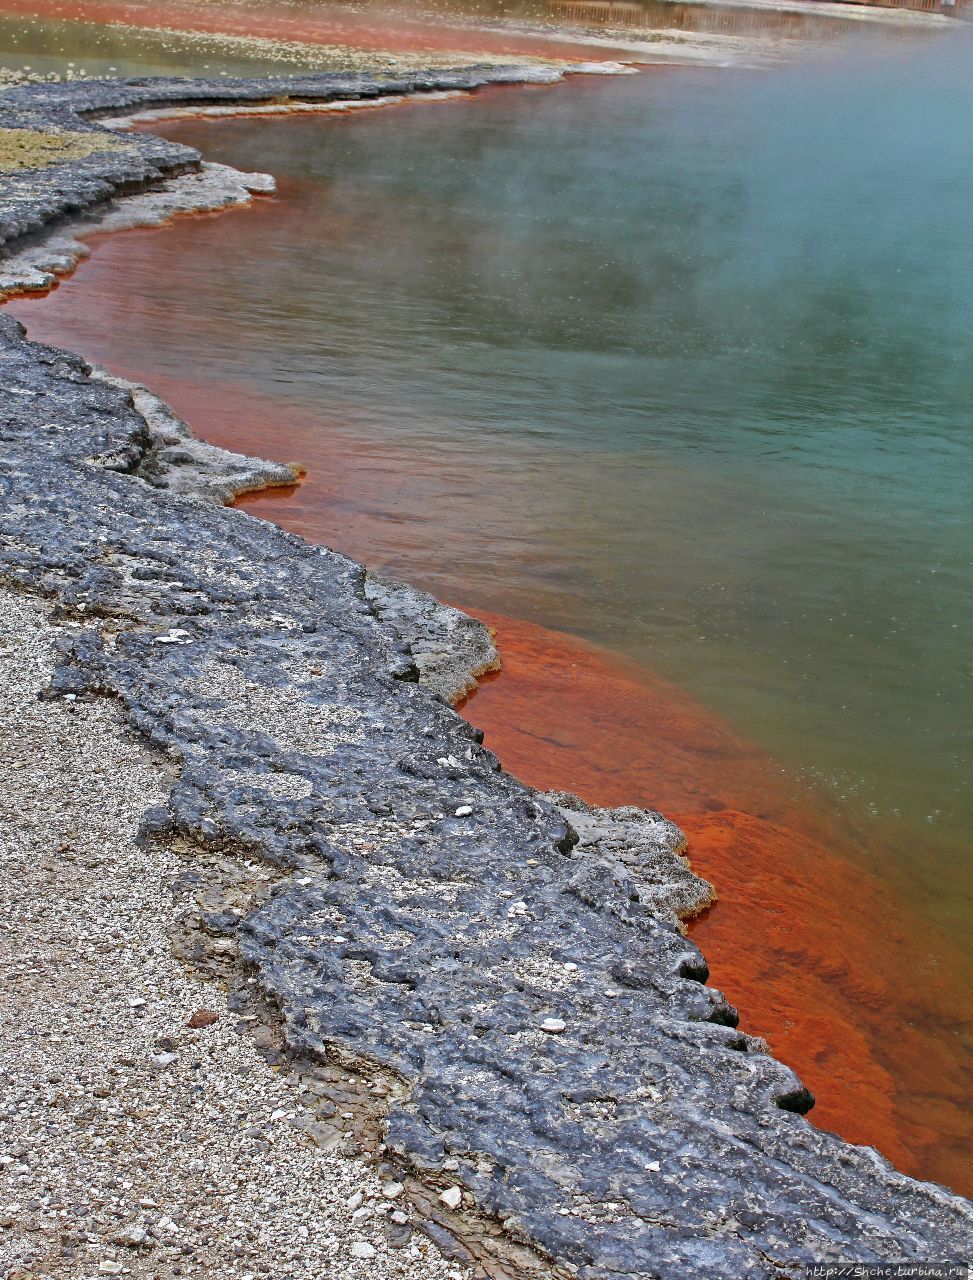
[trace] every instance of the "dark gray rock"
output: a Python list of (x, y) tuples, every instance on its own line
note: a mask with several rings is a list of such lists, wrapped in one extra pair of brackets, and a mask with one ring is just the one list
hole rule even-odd
[[(624, 877), (631, 894), (676, 925), (698, 914), (716, 900), (713, 887), (693, 873), (685, 856), (687, 839), (676, 825), (659, 813), (632, 807), (609, 809), (588, 805), (576, 796), (559, 793), (548, 793), (548, 798), (556, 803), (579, 837), (577, 851), (584, 854), (590, 867), (603, 866), (611, 869), (614, 878)], [(700, 972), (700, 980), (705, 981), (708, 974)]]
[[(332, 1056), (392, 1070), (406, 1086), (386, 1119), (388, 1148), (434, 1186), (463, 1185), (491, 1215), (586, 1280), (625, 1276), (741, 1280), (798, 1274), (806, 1261), (962, 1260), (973, 1254), (973, 1206), (942, 1188), (909, 1180), (868, 1148), (851, 1147), (802, 1118), (813, 1101), (793, 1073), (736, 1028), (736, 1013), (705, 980), (705, 961), (672, 920), (704, 886), (686, 873), (677, 831), (657, 815), (587, 810), (566, 797), (545, 798), (503, 773), (478, 734), (421, 684), (406, 625), (389, 599), (369, 601), (363, 567), (210, 500), (196, 479), (179, 482), (179, 451), (165, 463), (129, 390), (93, 379), (79, 358), (26, 342), (19, 325), (0, 318), (0, 578), (51, 598), (74, 626), (48, 696), (114, 695), (137, 731), (182, 762), (167, 808), (146, 814), (145, 838), (184, 837), (192, 846), (261, 859), (286, 873), (280, 886), (251, 914), (209, 920), (209, 929), (236, 937), (244, 959), (280, 1012), (287, 1047), (295, 1056)], [(71, 95), (115, 109), (134, 92), (129, 86), (48, 86), (23, 94), (40, 108), (67, 110)], [(190, 97), (193, 86), (155, 84), (151, 101)], [(413, 643), (421, 649), (421, 610), (410, 612)]]

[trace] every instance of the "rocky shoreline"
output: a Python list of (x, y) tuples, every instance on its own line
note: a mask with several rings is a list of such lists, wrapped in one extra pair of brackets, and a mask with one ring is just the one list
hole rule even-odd
[[(317, 1120), (308, 1140), (369, 1150), (427, 1232), (481, 1275), (698, 1278), (795, 1276), (811, 1261), (965, 1260), (973, 1251), (973, 1206), (942, 1188), (904, 1178), (870, 1149), (851, 1147), (803, 1119), (813, 1100), (792, 1073), (736, 1027), (736, 1012), (707, 985), (705, 961), (678, 926), (713, 895), (682, 858), (682, 835), (658, 813), (592, 810), (568, 797), (540, 795), (511, 778), (448, 704), (497, 659), (481, 627), (410, 588), (372, 579), (362, 566), (221, 504), (236, 492), (292, 474), (199, 444), (151, 393), (93, 373), (78, 357), (31, 343), (13, 320), (0, 317), (0, 584), (43, 606), (58, 629), (56, 666), (43, 696), (67, 714), (108, 700), (173, 777), (139, 817), (141, 844), (178, 859), (176, 955), (227, 987), (229, 1010), (271, 1063), (301, 1079), (314, 1116), (343, 1107), (346, 1124)], [(168, 105), (355, 101), (559, 77), (518, 67), (393, 76), (339, 74), (260, 81), (141, 81), (34, 85), (3, 94), (0, 128), (103, 134), (113, 145), (45, 169), (0, 175), (1, 273), (26, 250), (42, 276), (50, 237), (79, 215), (100, 216), (109, 200), (201, 171), (198, 153), (150, 136), (111, 133), (97, 119)], [(152, 1274), (154, 1236), (133, 1245), (137, 1274)], [(157, 1028), (143, 1050), (159, 1057)]]

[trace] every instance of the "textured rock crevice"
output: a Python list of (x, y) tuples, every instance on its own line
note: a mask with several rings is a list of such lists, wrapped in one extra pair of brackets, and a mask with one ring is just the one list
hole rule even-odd
[[(245, 857), (274, 869), (275, 892), (206, 917), (204, 926), (279, 1015), (280, 1047), (297, 1062), (358, 1062), (379, 1078), (398, 1081), (381, 1125), (387, 1152), (434, 1190), (447, 1181), (482, 1214), (583, 1280), (623, 1276), (744, 1280), (789, 1275), (810, 1261), (965, 1258), (973, 1245), (973, 1207), (944, 1189), (905, 1178), (869, 1149), (850, 1147), (800, 1117), (811, 1101), (795, 1075), (736, 1027), (736, 1013), (704, 980), (705, 963), (676, 920), (710, 893), (681, 859), (679, 833), (657, 814), (591, 810), (569, 797), (540, 795), (504, 773), (478, 734), (444, 703), (459, 681), (439, 661), (459, 623), (421, 598), (369, 580), (363, 566), (220, 504), (219, 458), (195, 455), (155, 401), (93, 375), (79, 358), (27, 342), (16, 323), (0, 321), (0, 578), (55, 599), (71, 625), (49, 697), (113, 696), (134, 729), (181, 767), (167, 801), (144, 816), (144, 838), (185, 843), (200, 861)], [(421, 684), (425, 662), (439, 696)], [(489, 654), (479, 633), (473, 660)]]
[[(386, 1118), (392, 1102), (407, 1098), (409, 1086), (392, 1072), (379, 1070), (370, 1060), (339, 1051), (304, 1058), (294, 1053), (285, 1040), (279, 1006), (260, 984), (258, 974), (243, 965), (235, 932), (240, 919), (255, 910), (284, 887), (290, 874), (235, 849), (214, 850), (179, 838), (162, 841), (185, 865), (172, 890), (178, 908), (172, 938), (174, 955), (194, 971), (223, 984), (232, 994), (229, 1004), (241, 1033), (249, 1035), (270, 1067), (284, 1073), (299, 1113), (292, 1123), (319, 1149), (349, 1157), (362, 1156), (374, 1164), (387, 1192), (365, 1219), (378, 1221), (394, 1249), (409, 1243), (416, 1228), (433, 1240), (445, 1257), (472, 1267), (479, 1280), (537, 1280), (564, 1275), (525, 1241), (516, 1241), (501, 1225), (479, 1213), (469, 1199), (450, 1208), (455, 1191), (447, 1168), (439, 1184), (431, 1185), (405, 1162), (394, 1160), (384, 1141)], [(401, 1210), (410, 1210), (403, 1222)]]
[(195, 903), (256, 906), (281, 879), (264, 864), (228, 856), (211, 865), (196, 846), (164, 847), (136, 839), (145, 804), (164, 802), (176, 776), (175, 764), (124, 730), (119, 707), (100, 697), (58, 701), (37, 697), (50, 679), (56, 643), (73, 629), (49, 604), (0, 586), (0, 1060), (0, 1274), (11, 1280), (70, 1280), (109, 1272), (149, 1280), (190, 1270), (213, 1280), (234, 1280), (247, 1273), (307, 1280), (352, 1280), (365, 1274), (388, 1280), (461, 1280), (467, 1271), (444, 1260), (462, 1255), (462, 1245), (433, 1250), (416, 1230), (438, 1210), (388, 1186), (392, 1172), (378, 1150), (370, 1168), (359, 1156), (380, 1144), (379, 1114), (383, 1082), (353, 1078), (346, 1062), (298, 1063), (279, 1051), (279, 1032), (258, 994), (229, 1002), (226, 989), (257, 993), (249, 974), (235, 971), (235, 944), (196, 930)]

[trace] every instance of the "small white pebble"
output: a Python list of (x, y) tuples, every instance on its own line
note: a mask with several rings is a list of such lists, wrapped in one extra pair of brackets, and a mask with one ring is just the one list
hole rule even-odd
[(455, 810), (455, 817), (464, 817), (469, 816), (474, 812), (470, 805), (462, 805)]
[(550, 1034), (561, 1034), (566, 1028), (566, 1023), (561, 1019), (554, 1017), (548, 1017), (541, 1022), (540, 1026), (543, 1031)]
[(462, 1191), (460, 1187), (454, 1186), (441, 1193), (439, 1197), (440, 1201), (449, 1208), (454, 1210), (458, 1208), (462, 1200)]

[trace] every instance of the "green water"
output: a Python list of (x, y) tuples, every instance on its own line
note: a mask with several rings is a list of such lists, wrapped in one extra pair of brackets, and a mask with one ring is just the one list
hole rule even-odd
[[(671, 71), (404, 111), (338, 123), (312, 119), (182, 124), (171, 134), (241, 168), (271, 168), (283, 184), (275, 209), (203, 226), (167, 254), (164, 235), (127, 255), (124, 279), (71, 282), (94, 303), (87, 328), (93, 355), (120, 349), (128, 367), (273, 395), (328, 431), (354, 434), (370, 462), (345, 485), (348, 510), (373, 508), (371, 551), (387, 565), (452, 597), (584, 634), (671, 677), (772, 752), (793, 777), (819, 784), (861, 830), (864, 853), (967, 941), (973, 936), (971, 656), (973, 305), (973, 35), (960, 27), (947, 44), (860, 52), (768, 73)], [(278, 457), (299, 453), (292, 439), (267, 424)], [(119, 349), (116, 288), (124, 288), (125, 334)]]

